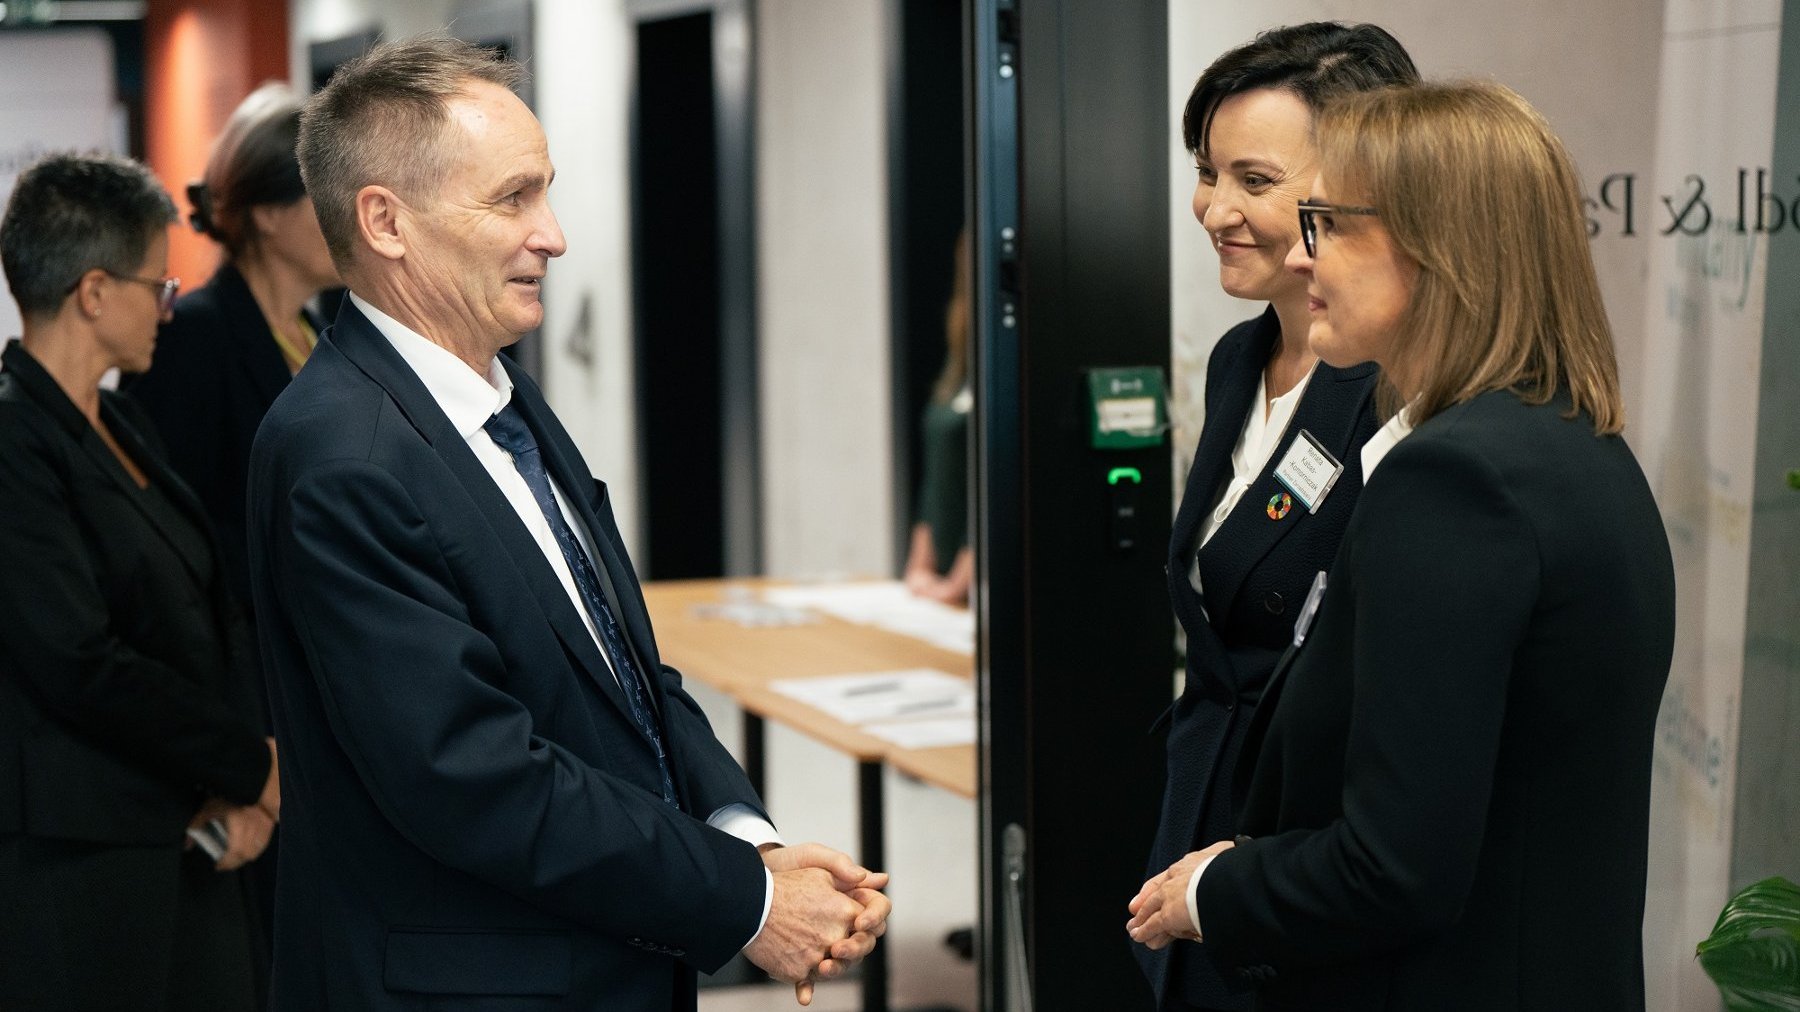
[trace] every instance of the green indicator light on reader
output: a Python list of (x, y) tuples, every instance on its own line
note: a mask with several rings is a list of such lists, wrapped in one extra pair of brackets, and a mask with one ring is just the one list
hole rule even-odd
[(1115, 486), (1123, 479), (1128, 479), (1135, 484), (1141, 484), (1141, 473), (1138, 468), (1128, 467), (1117, 467), (1110, 470), (1108, 477), (1108, 483)]

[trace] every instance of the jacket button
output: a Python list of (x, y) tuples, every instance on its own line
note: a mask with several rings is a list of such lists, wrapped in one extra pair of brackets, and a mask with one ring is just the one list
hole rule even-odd
[(1265, 609), (1272, 615), (1281, 615), (1285, 609), (1285, 603), (1282, 595), (1278, 592), (1272, 592), (1265, 597), (1264, 602)]

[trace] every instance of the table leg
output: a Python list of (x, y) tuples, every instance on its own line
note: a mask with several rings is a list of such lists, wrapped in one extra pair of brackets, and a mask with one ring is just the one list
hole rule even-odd
[(742, 714), (743, 747), (744, 759), (743, 768), (753, 790), (767, 808), (768, 804), (766, 796), (766, 752), (765, 723), (762, 717), (745, 710)]
[[(885, 870), (883, 783), (883, 765), (879, 762), (859, 762), (858, 767), (859, 852), (858, 859), (863, 867), (878, 871)], [(862, 976), (863, 1012), (889, 1012), (887, 950), (885, 941), (879, 943), (861, 964)]]

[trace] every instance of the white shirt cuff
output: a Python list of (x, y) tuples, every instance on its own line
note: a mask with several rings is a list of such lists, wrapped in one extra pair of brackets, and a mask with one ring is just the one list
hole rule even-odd
[[(782, 845), (783, 841), (773, 825), (758, 815), (749, 805), (735, 803), (723, 807), (713, 813), (707, 820), (708, 825), (741, 839), (759, 848), (770, 843)], [(765, 895), (757, 929), (743, 947), (753, 944), (766, 924), (771, 909), (774, 886), (772, 874), (765, 866)]]
[(1203, 937), (1197, 906), (1197, 889), (1201, 876), (1217, 855), (1207, 857), (1199, 863), (1190, 877), (1186, 892), (1186, 907), (1188, 915), (1196, 936)]

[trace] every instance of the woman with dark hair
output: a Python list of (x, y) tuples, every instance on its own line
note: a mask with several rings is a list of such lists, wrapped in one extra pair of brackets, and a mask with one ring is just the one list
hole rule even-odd
[(106, 371), (146, 369), (180, 282), (165, 276), (172, 202), (148, 171), (136, 163), (108, 157), (52, 156), (20, 175), (0, 224), (0, 262), (23, 319), (23, 335), (0, 355), (0, 511), (0, 745), (0, 1009), (244, 1009), (256, 1006), (247, 902), (236, 869), (262, 851), (280, 809), (273, 745), (261, 732), (247, 634), (227, 588), (218, 543), (197, 500), (167, 464), (154, 430), (133, 402), (98, 386)]
[(1270, 684), (1247, 747), (1255, 750), (1240, 829), (1185, 859), (1199, 885), (1154, 879), (1133, 902), (1132, 936), (1150, 947), (1200, 935), (1214, 963), (1258, 982), (1260, 1008), (1354, 1010), (1643, 1010), (1642, 934), (1655, 725), (1673, 649), (1675, 579), (1668, 541), (1647, 481), (1620, 433), (1624, 418), (1611, 334), (1589, 248), (1579, 177), (1563, 144), (1524, 99), (1501, 86), (1478, 82), (1384, 90), (1334, 101), (1319, 118), (1320, 169), (1299, 215), (1302, 243), (1292, 263), (1309, 284), (1310, 344), (1327, 364), (1377, 363), (1387, 423), (1360, 453), (1368, 485), (1325, 580), (1315, 616)]
[[(1417, 81), (1411, 57), (1390, 34), (1377, 26), (1311, 23), (1270, 30), (1218, 58), (1197, 80), (1183, 114), (1183, 138), (1198, 171), (1192, 209), (1219, 256), (1221, 285), (1230, 296), (1269, 303), (1264, 313), (1229, 330), (1211, 352), (1205, 382), (1205, 422), (1170, 539), (1167, 571), (1172, 605), (1187, 636), (1186, 683), (1166, 717), (1168, 778), (1147, 873), (1158, 876), (1200, 846), (1231, 835), (1235, 822), (1230, 786), (1247, 728), (1316, 573), (1333, 557), (1363, 482), (1357, 452), (1375, 430), (1373, 366), (1321, 364), (1309, 348), (1306, 282), (1283, 265), (1298, 237), (1296, 209), (1317, 169), (1312, 120), (1327, 101), (1339, 95)], [(1247, 1008), (1241, 980), (1225, 981), (1193, 942), (1158, 950), (1134, 947), (1164, 1010)]]
[(220, 242), (228, 258), (205, 286), (179, 300), (160, 334), (155, 367), (123, 388), (145, 408), (169, 447), (172, 466), (196, 492), (220, 533), (228, 579), (244, 608), (250, 608), (245, 519), (245, 493), (249, 452), (262, 416), (309, 356), (322, 323), (305, 307), (320, 291), (339, 282), (303, 183), (295, 151), (301, 105), (285, 85), (271, 83), (250, 94), (233, 113), (210, 155), (203, 181), (189, 186), (192, 227)]

